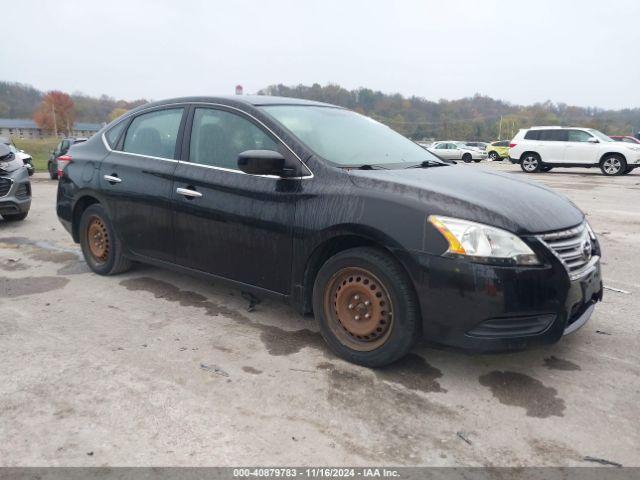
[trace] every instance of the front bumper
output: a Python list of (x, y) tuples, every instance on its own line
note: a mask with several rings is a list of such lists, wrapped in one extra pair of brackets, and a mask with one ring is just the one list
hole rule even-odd
[(505, 267), (488, 265), (420, 253), (413, 255), (414, 265), (412, 274), (422, 313), (424, 337), (429, 341), (463, 348), (471, 351), (486, 352), (524, 349), (529, 346), (554, 343), (564, 335), (575, 331), (588, 321), (597, 302), (601, 301), (603, 292), (599, 259), (576, 280), (571, 281), (565, 267), (557, 260), (550, 256), (545, 259), (545, 265), (540, 267)]
[(0, 215), (14, 215), (28, 212), (31, 204), (31, 186), (28, 172), (26, 168), (20, 168), (19, 170), (0, 176)]

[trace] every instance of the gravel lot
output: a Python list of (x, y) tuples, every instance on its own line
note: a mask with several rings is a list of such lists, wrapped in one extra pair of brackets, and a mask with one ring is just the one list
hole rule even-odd
[[(402, 363), (380, 371), (367, 370), (341, 361), (326, 349), (311, 318), (302, 318), (284, 304), (265, 300), (250, 313), (239, 291), (143, 265), (122, 276), (104, 278), (88, 272), (78, 249), (55, 218), (55, 183), (37, 174), (33, 182), (34, 200), (30, 216), (23, 223), (0, 224), (0, 466), (189, 465), (195, 466), (242, 465), (595, 465), (584, 461), (585, 455), (640, 467), (640, 273), (640, 171), (618, 178), (606, 178), (597, 170), (572, 169), (528, 176), (561, 191), (584, 210), (603, 244), (605, 285), (622, 291), (606, 290), (604, 301), (584, 328), (555, 345), (513, 354), (473, 355), (422, 344)], [(524, 175), (516, 165), (486, 162), (458, 168), (490, 168)]]

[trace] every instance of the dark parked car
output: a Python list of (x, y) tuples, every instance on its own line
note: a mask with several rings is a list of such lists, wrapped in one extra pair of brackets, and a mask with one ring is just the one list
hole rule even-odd
[(72, 145), (73, 145), (87, 141), (87, 138), (73, 138), (65, 138), (59, 142), (55, 149), (51, 153), (48, 162), (48, 171), (51, 179), (58, 179), (59, 172), (61, 169), (58, 160), (62, 160), (61, 164), (64, 164), (65, 158), (60, 157), (65, 157)]
[(345, 109), (315, 102), (266, 96), (181, 98), (143, 105), (108, 125), (87, 142), (74, 146), (58, 186), (57, 215), (81, 248), (92, 271), (106, 276), (128, 270), (132, 260), (169, 267), (209, 279), (220, 279), (257, 296), (267, 295), (285, 299), (303, 313), (314, 313), (326, 341), (335, 352), (350, 361), (372, 367), (386, 365), (405, 355), (419, 338), (476, 350), (520, 349), (528, 345), (554, 342), (585, 324), (602, 295), (599, 243), (581, 211), (565, 198), (541, 186), (505, 174), (446, 165), (419, 146), (380, 123)]
[(24, 220), (27, 216), (30, 208), (31, 200), (31, 186), (28, 171), (23, 161), (18, 159), (5, 143), (0, 142), (0, 215), (7, 221), (15, 221)]

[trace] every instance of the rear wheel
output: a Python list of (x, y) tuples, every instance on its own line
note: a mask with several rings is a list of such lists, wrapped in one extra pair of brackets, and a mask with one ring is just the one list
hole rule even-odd
[(489, 154), (489, 158), (493, 161), (498, 161), (500, 157), (499, 156), (497, 152), (493, 151), (492, 150)]
[(319, 322), (321, 333), (332, 350), (341, 357), (351, 362), (369, 367), (378, 367), (390, 364), (408, 353), (419, 337), (420, 329), (420, 318), (417, 300), (408, 276), (399, 264), (387, 254), (374, 248), (354, 248), (339, 253), (327, 260), (318, 273), (314, 286), (313, 299), (314, 312)]
[(608, 155), (603, 158), (600, 163), (600, 168), (603, 174), (610, 176), (614, 176), (623, 175), (627, 168), (626, 160), (620, 155), (611, 154), (613, 155)]
[(50, 179), (54, 180), (58, 179), (58, 176), (57, 169), (54, 169), (53, 163), (51, 162), (48, 163), (48, 168)]
[(627, 167), (623, 174), (626, 175), (632, 172), (633, 170), (633, 168), (629, 166), (627, 166)]
[(123, 256), (122, 245), (115, 233), (106, 211), (100, 204), (94, 204), (87, 208), (82, 215), (79, 228), (81, 248), (86, 262), (93, 271), (101, 275), (112, 275), (123, 272), (129, 269), (131, 265), (130, 260)]
[(524, 172), (529, 173), (535, 173), (540, 171), (541, 165), (541, 160), (538, 154), (532, 153), (527, 153), (521, 160), (520, 165), (521, 163), (521, 168)]
[(540, 167), (540, 171), (543, 172), (547, 172), (551, 171), (553, 167), (544, 165)]
[(472, 157), (471, 154), (467, 153), (465, 153), (464, 155), (463, 153), (462, 160), (466, 163), (470, 163), (472, 161)]

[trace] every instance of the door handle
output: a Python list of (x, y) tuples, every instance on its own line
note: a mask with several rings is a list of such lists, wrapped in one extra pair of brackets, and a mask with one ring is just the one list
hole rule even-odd
[(122, 182), (122, 179), (114, 175), (104, 175), (104, 177), (103, 178), (108, 182), (112, 184), (118, 183)]
[(202, 197), (202, 193), (198, 192), (195, 190), (188, 188), (177, 188), (176, 191), (177, 193), (186, 197), (193, 198), (198, 198)]

